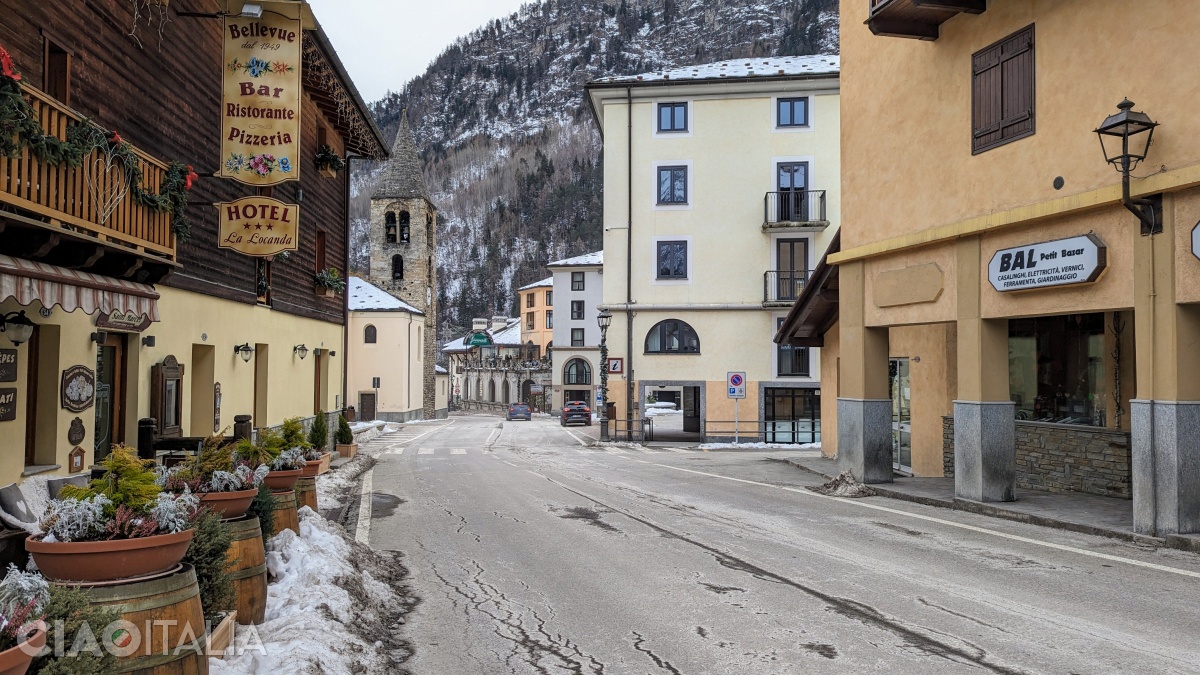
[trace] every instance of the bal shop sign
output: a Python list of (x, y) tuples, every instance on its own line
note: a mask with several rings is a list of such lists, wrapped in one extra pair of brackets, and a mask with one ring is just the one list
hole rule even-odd
[(1009, 292), (1090, 283), (1096, 281), (1107, 266), (1107, 250), (1105, 245), (1096, 235), (1090, 234), (998, 250), (990, 260), (988, 268), (988, 280), (997, 292)]
[(298, 250), (298, 238), (299, 206), (267, 197), (250, 196), (232, 202), (215, 204), (219, 213), (219, 224), (218, 243), (220, 248), (228, 248), (250, 256), (271, 256), (287, 251)]

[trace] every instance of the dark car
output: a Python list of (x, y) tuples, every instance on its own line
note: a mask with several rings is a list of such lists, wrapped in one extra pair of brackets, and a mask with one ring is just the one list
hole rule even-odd
[(592, 425), (591, 413), (590, 409), (585, 403), (578, 401), (573, 401), (565, 404), (562, 409), (561, 422), (562, 427), (572, 423), (581, 423), (588, 426)]
[(531, 409), (527, 404), (521, 403), (509, 404), (507, 415), (507, 420), (511, 421), (518, 419), (531, 420)]

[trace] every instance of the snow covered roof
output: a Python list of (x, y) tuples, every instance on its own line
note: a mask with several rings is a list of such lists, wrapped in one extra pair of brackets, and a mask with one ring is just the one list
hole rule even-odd
[[(484, 331), (491, 337), (495, 346), (519, 346), (523, 345), (521, 338), (519, 318), (508, 318), (506, 327), (497, 331), (493, 331), (489, 329)], [(443, 345), (442, 352), (453, 353), (470, 351), (473, 347), (468, 346), (467, 342), (473, 333), (469, 333), (464, 336)]]
[(435, 374), (448, 375), (448, 370), (443, 366), (439, 365), (435, 365)]
[(603, 251), (598, 251), (549, 263), (546, 267), (596, 266), (603, 265)]
[(532, 289), (540, 287), (549, 287), (553, 285), (553, 277), (549, 277), (539, 281), (529, 284), (518, 289), (518, 292)]
[(625, 83), (675, 81), (696, 81), (745, 78), (837, 74), (840, 70), (840, 57), (836, 54), (817, 54), (819, 55), (737, 59), (664, 70), (631, 76), (615, 76), (597, 79), (593, 83)]
[(420, 315), (424, 315), (422, 311), (396, 298), (385, 291), (356, 276), (351, 276), (348, 281), (349, 311), (402, 311)]

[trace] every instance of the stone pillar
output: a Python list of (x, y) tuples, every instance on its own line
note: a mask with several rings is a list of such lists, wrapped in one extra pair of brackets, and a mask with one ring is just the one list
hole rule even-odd
[(957, 320), (957, 395), (954, 402), (955, 494), (958, 498), (987, 502), (1015, 501), (1016, 457), (1015, 406), (1009, 398), (1008, 320), (984, 320), (981, 313), (982, 261), (979, 238), (959, 240), (956, 250)]
[(850, 470), (857, 478), (866, 483), (892, 482), (893, 473), (892, 405), (888, 390), (888, 329), (867, 327), (865, 323), (865, 263), (858, 261), (843, 265), (839, 271), (840, 296), (839, 319), (840, 324), (839, 343), (841, 370), (837, 412), (838, 462), (840, 471)]

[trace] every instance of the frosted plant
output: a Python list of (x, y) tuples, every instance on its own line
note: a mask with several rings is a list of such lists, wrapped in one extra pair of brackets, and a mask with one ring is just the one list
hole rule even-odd
[(105, 495), (96, 495), (82, 500), (70, 498), (51, 500), (39, 525), (46, 534), (43, 541), (52, 542), (68, 542), (87, 539), (101, 533), (106, 523), (104, 508), (113, 504)]
[(265, 478), (269, 471), (269, 467), (265, 465), (259, 465), (255, 470), (246, 465), (239, 465), (235, 470), (236, 475), (243, 489), (257, 488)]
[(182, 493), (174, 494), (164, 492), (159, 494), (154, 506), (150, 508), (149, 513), (159, 524), (161, 533), (177, 533), (190, 528), (192, 518), (199, 505), (199, 499), (192, 494), (186, 487)]
[(213, 472), (208, 484), (208, 488), (210, 492), (232, 492), (245, 489), (245, 480), (241, 477), (240, 473), (234, 473), (218, 470)]
[(156, 477), (155, 481), (158, 486), (165, 488), (170, 479), (179, 474), (182, 467), (180, 464), (172, 467), (167, 467), (159, 465), (154, 468)]
[(254, 486), (257, 487), (261, 485), (269, 472), (270, 468), (264, 465), (260, 465), (254, 470), (253, 481)]
[(49, 601), (49, 584), (41, 574), (22, 572), (14, 564), (9, 563), (7, 575), (0, 582), (0, 630), (6, 627), (10, 620), (25, 613), (35, 616), (41, 615)]
[(300, 447), (296, 447), (283, 451), (270, 465), (271, 470), (282, 471), (293, 470), (303, 468), (304, 464), (304, 449)]

